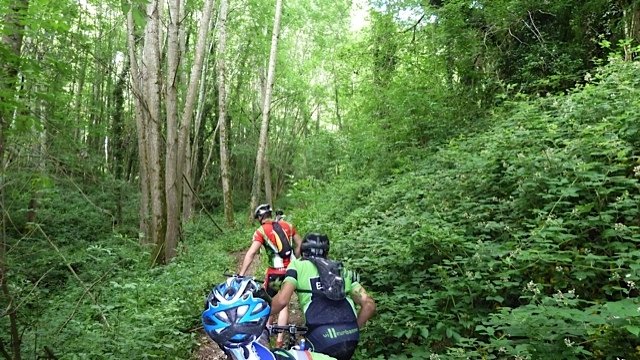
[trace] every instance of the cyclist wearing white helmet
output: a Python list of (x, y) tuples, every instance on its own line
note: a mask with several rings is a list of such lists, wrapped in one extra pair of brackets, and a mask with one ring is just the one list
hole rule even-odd
[[(273, 220), (272, 216), (273, 210), (270, 204), (261, 204), (254, 210), (254, 218), (260, 222), (260, 226), (255, 230), (252, 240), (252, 244), (245, 255), (244, 260), (239, 272), (240, 277), (245, 275), (255, 256), (259, 252), (261, 247), (264, 246), (270, 259), (270, 263), (265, 275), (264, 287), (270, 296), (274, 296), (277, 292), (286, 274), (286, 268), (294, 257), (294, 251), (296, 256), (299, 256), (302, 239), (298, 234), (294, 225), (284, 220)], [(288, 325), (288, 307), (278, 315), (278, 325)], [(280, 346), (283, 342), (284, 334), (278, 334), (277, 345)], [(295, 248), (292, 247), (291, 241), (293, 238)]]

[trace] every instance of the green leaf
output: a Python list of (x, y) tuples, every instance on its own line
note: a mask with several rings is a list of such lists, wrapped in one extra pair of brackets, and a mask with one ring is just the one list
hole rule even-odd
[(501, 296), (497, 295), (495, 296), (488, 296), (487, 295), (486, 300), (491, 300), (495, 301), (499, 303), (502, 303), (504, 300), (505, 299)]
[(640, 311), (638, 311), (640, 304), (632, 299), (624, 299), (619, 301), (613, 302), (609, 302), (603, 305), (603, 308), (607, 310), (609, 315), (613, 317), (621, 318), (636, 317), (640, 316)]
[(142, 28), (145, 26), (147, 18), (146, 14), (142, 10), (138, 8), (134, 8), (132, 12), (133, 18), (135, 23), (137, 27)]
[(636, 336), (639, 336), (640, 334), (640, 326), (626, 325), (625, 328), (627, 330), (631, 333)]

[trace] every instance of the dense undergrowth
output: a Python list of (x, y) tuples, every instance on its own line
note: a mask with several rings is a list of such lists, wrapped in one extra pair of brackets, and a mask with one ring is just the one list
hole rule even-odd
[(557, 359), (640, 359), (640, 304), (637, 286), (640, 279), (640, 99), (640, 64), (614, 61), (570, 93), (507, 104), (496, 110), (491, 119), (493, 124), (483, 132), (458, 137), (434, 151), (410, 156), (393, 163), (406, 165), (388, 170), (388, 177), (355, 176), (346, 171), (328, 184), (311, 178), (297, 183), (291, 194), (301, 207), (300, 228), (327, 231), (335, 242), (333, 253), (358, 270), (378, 304), (378, 317), (365, 329), (358, 359), (386, 358)]
[[(338, 155), (323, 164), (337, 173), (330, 182), (311, 176), (296, 183), (287, 198), (280, 202), (301, 231), (324, 231), (333, 239), (332, 253), (360, 272), (365, 286), (377, 300), (378, 314), (364, 331), (357, 359), (456, 358), (485, 359), (640, 359), (640, 306), (637, 285), (640, 280), (640, 159), (640, 65), (614, 61), (571, 93), (511, 103), (496, 109), (486, 130), (458, 137), (433, 150), (408, 149), (394, 160), (361, 157), (348, 141), (331, 140), (333, 154), (345, 153), (357, 160), (340, 164)], [(122, 224), (114, 224), (115, 193), (103, 190), (118, 185), (83, 186), (85, 193), (63, 181), (51, 181), (42, 187), (36, 224), (16, 223), (8, 255), (11, 292), (22, 304), (18, 307), (24, 359), (45, 356), (47, 350), (61, 359), (128, 358), (186, 359), (198, 345), (197, 331), (202, 300), (211, 285), (221, 280), (223, 270), (236, 268), (230, 253), (247, 248), (251, 227), (220, 233), (207, 217), (199, 217), (187, 226), (177, 259), (165, 267), (149, 268), (149, 252), (139, 245), (135, 228), (135, 198), (126, 204)], [(25, 204), (31, 194), (21, 194), (18, 187), (12, 197)], [(0, 334), (5, 345), (9, 334)], [(6, 315), (0, 321), (8, 329)]]
[[(177, 259), (165, 267), (151, 267), (149, 249), (139, 244), (135, 227), (136, 202), (132, 199), (124, 206), (124, 224), (113, 224), (115, 198), (108, 190), (118, 188), (106, 182), (99, 186), (77, 184), (73, 185), (63, 178), (50, 178), (40, 192), (37, 216), (34, 223), (22, 223), (23, 216), (17, 210), (8, 253), (9, 282), (14, 300), (19, 302), (17, 317), (22, 341), (22, 358), (95, 359), (187, 359), (198, 345), (200, 321), (203, 299), (213, 284), (222, 281), (224, 271), (235, 267), (233, 253), (246, 245), (248, 237), (242, 230), (227, 231), (223, 235), (205, 216), (187, 225)], [(8, 316), (2, 316), (2, 329), (9, 329)], [(7, 347), (9, 333), (0, 333), (0, 338)], [(245, 241), (233, 241), (237, 236)], [(21, 228), (21, 237), (15, 236)]]

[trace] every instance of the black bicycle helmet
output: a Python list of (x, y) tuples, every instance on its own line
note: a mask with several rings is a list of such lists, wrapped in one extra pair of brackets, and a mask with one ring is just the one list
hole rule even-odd
[(307, 233), (304, 238), (301, 245), (301, 253), (303, 258), (314, 257), (319, 257), (326, 258), (328, 254), (330, 247), (329, 237), (325, 234), (315, 233)]
[(269, 204), (262, 204), (257, 206), (254, 212), (254, 217), (255, 219), (259, 219), (265, 215), (271, 215), (272, 211), (273, 211), (271, 205)]

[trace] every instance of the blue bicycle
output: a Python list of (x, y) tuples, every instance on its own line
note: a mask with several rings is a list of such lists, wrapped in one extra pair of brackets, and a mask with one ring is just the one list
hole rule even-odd
[[(305, 349), (303, 340), (296, 342), (296, 337), (305, 333), (307, 328), (294, 326), (271, 326), (267, 328), (267, 323), (270, 313), (270, 298), (264, 289), (253, 278), (234, 275), (228, 275), (226, 281), (214, 287), (208, 296), (205, 303), (205, 309), (202, 313), (202, 320), (205, 331), (210, 338), (219, 345), (228, 356), (235, 360), (336, 360), (332, 357), (319, 353), (311, 352)], [(270, 349), (267, 345), (269, 335), (279, 332), (288, 332), (290, 349)]]

